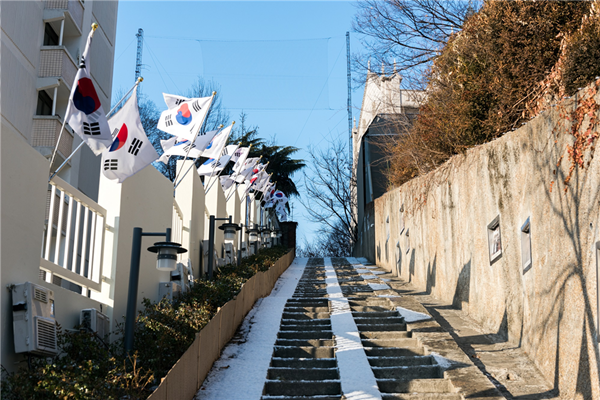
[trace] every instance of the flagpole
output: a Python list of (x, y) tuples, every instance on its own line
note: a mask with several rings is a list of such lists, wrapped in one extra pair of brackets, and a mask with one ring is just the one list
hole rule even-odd
[[(237, 189), (237, 184), (235, 181), (235, 180), (239, 175), (240, 172), (237, 172), (232, 178)], [(250, 153), (252, 146), (252, 144), (250, 144), (248, 148), (248, 152), (244, 161), (244, 163), (247, 159)], [(233, 190), (229, 190), (229, 192), (227, 196), (226, 201), (231, 197), (232, 191)], [(242, 165), (241, 167), (243, 167)], [(240, 143), (241, 145), (241, 142)]]
[[(205, 194), (206, 195), (218, 180), (223, 171), (224, 171), (225, 167), (223, 167), (223, 169), (218, 173), (213, 182), (206, 191)], [(234, 150), (232, 154), (233, 154), (238, 150), (241, 143), (240, 141), (237, 146)], [(218, 160), (216, 164), (215, 162), (215, 166), (213, 169), (213, 173), (212, 171), (210, 176), (211, 178), (213, 174), (216, 167), (218, 163)], [(222, 156), (221, 154), (219, 157), (219, 161)], [(220, 153), (223, 153), (223, 149), (222, 152)]]
[[(68, 115), (65, 115), (63, 123), (61, 127), (55, 147), (53, 151), (52, 156), (50, 162), (50, 168), (51, 170), (56, 154), (57, 150), (61, 140), (68, 117)], [(94, 22), (91, 26), (92, 32), (91, 31), (91, 36), (92, 38), (95, 32), (98, 27), (98, 24)], [(52, 174), (49, 180), (49, 182), (56, 173)], [(71, 107), (67, 106), (67, 110)]]
[[(175, 184), (183, 168), (189, 154), (194, 145), (198, 135), (202, 127), (204, 122), (208, 116), (208, 111), (207, 113), (204, 120), (200, 123), (192, 141), (191, 140), (190, 146), (187, 152), (181, 167), (175, 178), (174, 183)], [(212, 104), (212, 103), (217, 92), (215, 91), (214, 90), (211, 97), (211, 101), (209, 107), (208, 105), (209, 111)], [(175, 189), (177, 186), (176, 184), (174, 187), (174, 197), (175, 195)]]
[[(174, 189), (176, 189), (183, 180), (185, 177), (194, 166), (195, 168), (195, 163), (202, 157), (202, 153), (197, 157), (195, 158), (193, 162), (183, 176), (180, 181), (175, 183)], [(219, 129), (223, 128), (223, 127), (222, 123), (219, 128)], [(188, 153), (189, 155), (189, 152)]]
[[(49, 183), (52, 179), (66, 164), (83, 146), (86, 143), (83, 140), (78, 146), (50, 176)], [(135, 84), (133, 86), (121, 99), (107, 114), (107, 119), (115, 110), (125, 99), (139, 84), (139, 83), (143, 81), (143, 77), (139, 77)], [(66, 122), (66, 117), (63, 123), (63, 129)], [(60, 142), (60, 134), (58, 143), (57, 141), (57, 147)], [(51, 161), (50, 166), (51, 168), (53, 160)], [(62, 128), (61, 131), (62, 133)]]

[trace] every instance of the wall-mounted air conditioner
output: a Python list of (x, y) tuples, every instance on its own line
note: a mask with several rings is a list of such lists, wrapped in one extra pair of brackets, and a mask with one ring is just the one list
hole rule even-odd
[(109, 334), (110, 330), (110, 322), (109, 317), (104, 314), (96, 309), (90, 308), (92, 309), (85, 309), (81, 310), (80, 315), (80, 326), (88, 330), (88, 331), (95, 332), (99, 337), (103, 339)]
[(180, 284), (174, 280), (170, 282), (163, 282), (159, 283), (159, 298), (161, 299), (166, 297), (167, 299), (172, 301), (173, 299), (178, 297), (182, 293), (182, 289)]
[(58, 354), (56, 321), (55, 317), (54, 302), (54, 295), (53, 291), (42, 286), (29, 282), (12, 286), (12, 298), (14, 341), (16, 353), (30, 353), (45, 356)]

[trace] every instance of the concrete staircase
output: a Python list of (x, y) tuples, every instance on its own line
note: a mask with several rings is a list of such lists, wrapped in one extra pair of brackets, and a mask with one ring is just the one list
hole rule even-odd
[[(443, 369), (421, 343), (408, 332), (404, 318), (397, 312), (389, 299), (378, 295), (383, 293), (391, 295), (396, 292), (380, 291), (374, 292), (367, 282), (356, 271), (346, 259), (332, 259), (342, 292), (348, 301), (369, 364), (375, 377), (382, 399), (429, 400), (460, 400), (464, 397), (457, 393), (450, 380), (445, 378)], [(262, 400), (299, 400), (318, 399), (323, 400), (344, 399), (335, 351), (336, 344), (331, 327), (331, 306), (328, 298), (323, 259), (311, 259), (308, 264), (292, 298), (287, 301), (262, 396)], [(383, 284), (383, 280), (377, 279), (376, 283)]]

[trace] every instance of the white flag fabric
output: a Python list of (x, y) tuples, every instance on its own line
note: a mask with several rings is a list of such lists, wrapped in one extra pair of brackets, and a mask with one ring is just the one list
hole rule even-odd
[(215, 159), (209, 159), (198, 168), (198, 174), (201, 176), (215, 176), (224, 169), (227, 164), (230, 160), (232, 155), (237, 149), (239, 145), (230, 145), (225, 148), (222, 155), (218, 161)]
[[(162, 112), (157, 125), (157, 128), (169, 134), (193, 141), (203, 122), (210, 108), (214, 96), (201, 98), (192, 98), (182, 102), (178, 105)], [(180, 96), (168, 95), (174, 97)]]
[(240, 165), (244, 163), (248, 156), (250, 149), (249, 147), (238, 147), (238, 148), (232, 156), (231, 161), (235, 163), (234, 168), (239, 163)]
[(278, 190), (274, 193), (273, 200), (281, 204), (284, 204), (288, 202), (288, 199), (286, 195), (282, 192)]
[(183, 96), (175, 95), (164, 93), (163, 92), (163, 96), (166, 106), (167, 104), (168, 109), (170, 109), (174, 108), (178, 106), (183, 102), (191, 100), (192, 99)]
[(284, 203), (278, 203), (276, 207), (276, 211), (281, 222), (286, 222), (287, 220), (287, 212)]
[(218, 132), (218, 130), (207, 132), (199, 133), (190, 151), (190, 140), (184, 139), (178, 139), (174, 137), (167, 140), (161, 140), (161, 144), (163, 148), (164, 152), (160, 159), (164, 163), (168, 162), (168, 157), (173, 156), (180, 156), (185, 157), (189, 149), (189, 153), (188, 158), (197, 158), (201, 156), (201, 154)]
[(226, 175), (224, 176), (220, 176), (220, 182), (224, 192), (230, 189), (231, 187), (235, 182), (235, 180), (230, 175)]
[(66, 121), (69, 125), (82, 139), (89, 147), (95, 155), (99, 155), (114, 143), (104, 110), (101, 104), (93, 83), (89, 75), (88, 68), (89, 61), (88, 57), (93, 34), (93, 29), (88, 36), (84, 50), (81, 56), (80, 64), (71, 91), (66, 112)]
[(115, 137), (109, 149), (102, 153), (102, 172), (108, 179), (116, 180), (120, 183), (141, 170), (154, 161), (159, 157), (151, 142), (147, 138), (140, 119), (137, 101), (137, 86), (132, 95), (123, 106), (108, 122), (115, 135)]
[(221, 130), (210, 142), (202, 153), (203, 158), (204, 157), (216, 159), (220, 157), (223, 149), (225, 146), (231, 132), (233, 124)]

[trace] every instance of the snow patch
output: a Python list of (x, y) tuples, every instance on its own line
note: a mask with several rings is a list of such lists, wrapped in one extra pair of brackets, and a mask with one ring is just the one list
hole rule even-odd
[(433, 352), (429, 353), (432, 355), (437, 363), (441, 368), (445, 369), (449, 369), (452, 365), (452, 361), (444, 357), (437, 353)]
[(396, 307), (397, 310), (402, 317), (406, 320), (404, 321), (408, 323), (427, 320), (432, 319), (430, 315), (406, 309), (402, 307)]
[(368, 284), (374, 291), (379, 290), (383, 290), (390, 289), (390, 288), (387, 284), (373, 283), (369, 282)]
[(361, 274), (361, 277), (365, 280), (377, 279), (377, 277), (376, 276), (371, 274), (372, 275), (369, 275)]

